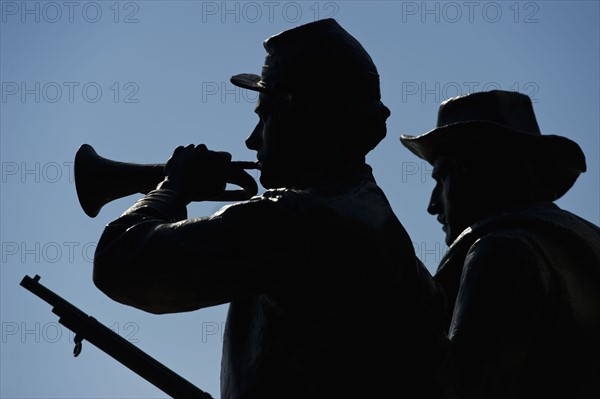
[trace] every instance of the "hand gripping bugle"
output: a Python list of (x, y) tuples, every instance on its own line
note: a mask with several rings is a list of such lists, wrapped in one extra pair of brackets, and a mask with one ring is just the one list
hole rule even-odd
[[(82, 144), (75, 155), (74, 168), (75, 185), (80, 204), (86, 214), (94, 218), (105, 204), (116, 199), (137, 193), (145, 194), (154, 189), (164, 178), (164, 164), (138, 164), (115, 161), (104, 158), (98, 155), (91, 145)], [(229, 165), (226, 178), (227, 182), (239, 186), (242, 190), (228, 190), (213, 201), (240, 201), (248, 199), (255, 195), (258, 190), (257, 184), (253, 177), (248, 174), (244, 169), (257, 169), (257, 162), (233, 161)]]
[(190, 399), (194, 398), (203, 399), (212, 399), (211, 395), (201, 390), (153, 358), (122, 337), (76, 307), (55, 293), (39, 283), (41, 277), (37, 275), (33, 278), (25, 276), (19, 284), (53, 306), (52, 312), (59, 316), (59, 323), (75, 333), (74, 342), (75, 340), (74, 356), (78, 356), (81, 351), (83, 339), (85, 339), (142, 377), (173, 398)]

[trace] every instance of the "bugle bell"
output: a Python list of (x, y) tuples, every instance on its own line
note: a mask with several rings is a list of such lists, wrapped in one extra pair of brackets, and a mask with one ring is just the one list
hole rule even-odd
[[(159, 183), (164, 180), (164, 164), (141, 164), (121, 162), (107, 159), (99, 156), (90, 144), (82, 144), (75, 155), (74, 168), (75, 185), (79, 203), (86, 214), (90, 217), (95, 217), (104, 205), (116, 199), (138, 193), (145, 194), (156, 188)], [(243, 169), (257, 169), (256, 162), (232, 161), (227, 171), (226, 181), (242, 188), (238, 190), (227, 190), (213, 201), (239, 201), (248, 199), (257, 194), (258, 189), (256, 181)]]

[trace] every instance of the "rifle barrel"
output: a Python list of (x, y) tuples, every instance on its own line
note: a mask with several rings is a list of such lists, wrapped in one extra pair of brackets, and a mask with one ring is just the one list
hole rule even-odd
[[(172, 397), (177, 399), (184, 398), (212, 399), (211, 396), (171, 370), (113, 331), (79, 309), (55, 293), (39, 283), (41, 277), (37, 275), (33, 278), (25, 276), (19, 284), (53, 306), (52, 312), (59, 316), (59, 322), (76, 334), (75, 339), (80, 351), (81, 339), (85, 339)], [(78, 347), (76, 347), (75, 357), (78, 353)]]

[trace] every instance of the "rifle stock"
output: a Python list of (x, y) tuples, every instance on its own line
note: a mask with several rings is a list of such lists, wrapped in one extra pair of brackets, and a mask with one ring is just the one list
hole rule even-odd
[(59, 316), (59, 323), (75, 333), (75, 343), (74, 356), (78, 356), (81, 351), (81, 341), (85, 339), (142, 377), (173, 398), (184, 398), (213, 399), (210, 395), (183, 378), (92, 317), (88, 315), (55, 293), (39, 283), (41, 277), (37, 275), (33, 278), (25, 276), (19, 284), (53, 306), (52, 312)]

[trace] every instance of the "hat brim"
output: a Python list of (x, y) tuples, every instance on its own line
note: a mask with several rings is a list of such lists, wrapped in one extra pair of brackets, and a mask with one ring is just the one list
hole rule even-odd
[(547, 166), (545, 180), (553, 189), (553, 199), (559, 198), (573, 185), (579, 174), (586, 171), (585, 155), (577, 143), (563, 136), (548, 134), (533, 134), (509, 128), (493, 122), (476, 120), (446, 125), (417, 136), (401, 135), (400, 140), (405, 147), (420, 158), (433, 165), (438, 157), (462, 154), (471, 154), (478, 151), (482, 156), (498, 154), (515, 153), (526, 154), (529, 159), (542, 159)]
[[(413, 153), (431, 164), (440, 156), (449, 155), (457, 149), (468, 147), (475, 148), (479, 147), (483, 151), (492, 151), (499, 146), (503, 148), (512, 147), (516, 149), (526, 151), (536, 147), (535, 155), (544, 156), (539, 152), (540, 146), (554, 149), (553, 154), (562, 150), (568, 152), (575, 158), (579, 158), (579, 154), (583, 155), (578, 145), (566, 137), (555, 135), (538, 135), (514, 129), (489, 121), (475, 120), (446, 125), (416, 136), (402, 134), (399, 141)], [(580, 166), (583, 162), (577, 162)]]
[(230, 78), (231, 83), (236, 86), (254, 91), (263, 92), (263, 93), (267, 91), (267, 89), (264, 85), (259, 75), (243, 73), (242, 74), (235, 75)]

